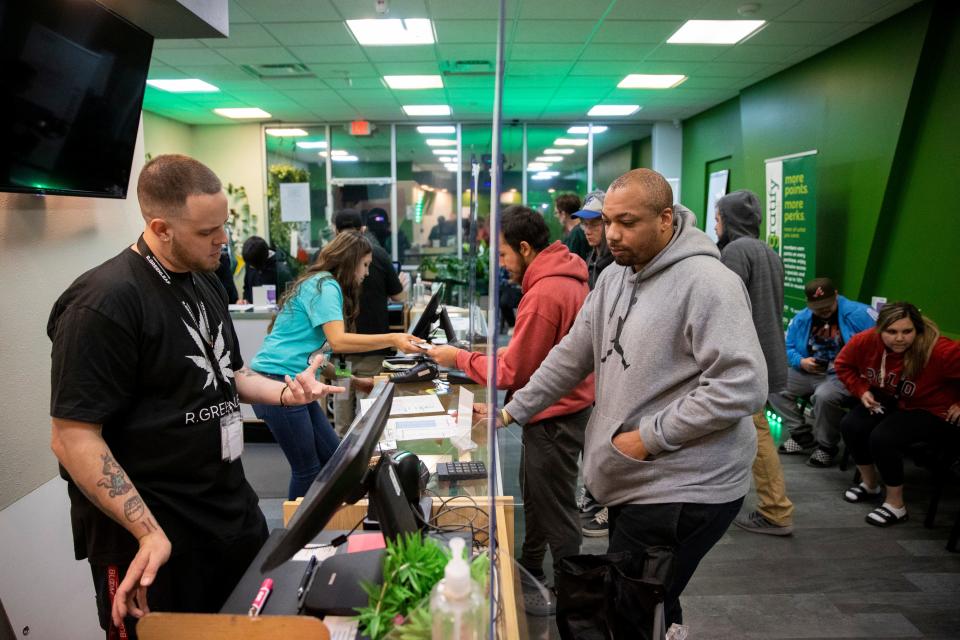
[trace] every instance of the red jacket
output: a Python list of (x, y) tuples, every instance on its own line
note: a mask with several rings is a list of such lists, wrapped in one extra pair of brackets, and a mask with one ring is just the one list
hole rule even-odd
[(885, 348), (880, 335), (875, 329), (868, 329), (857, 334), (844, 346), (835, 361), (836, 374), (851, 393), (857, 398), (870, 389), (878, 389), (892, 397), (899, 396), (898, 405), (901, 409), (921, 409), (942, 418), (951, 405), (960, 401), (960, 343), (941, 336), (935, 344), (927, 364), (916, 380), (902, 379), (903, 355), (887, 352), (884, 381), (879, 381), (882, 356)]
[[(569, 331), (589, 291), (587, 264), (578, 256), (571, 254), (565, 245), (557, 241), (540, 252), (526, 270), (521, 285), (523, 295), (518, 308), (513, 337), (508, 347), (497, 353), (497, 388), (514, 391), (524, 387), (550, 351)], [(531, 418), (531, 423), (580, 411), (594, 403), (594, 376), (592, 372), (570, 392), (556, 403)], [(488, 356), (473, 352), (459, 351), (455, 364), (474, 380), (486, 385)]]

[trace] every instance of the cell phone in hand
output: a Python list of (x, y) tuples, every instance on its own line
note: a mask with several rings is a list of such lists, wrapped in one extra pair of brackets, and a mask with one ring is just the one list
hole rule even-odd
[(829, 361), (825, 359), (819, 358), (815, 358), (814, 361), (816, 365), (817, 366), (824, 369), (828, 367), (829, 363)]

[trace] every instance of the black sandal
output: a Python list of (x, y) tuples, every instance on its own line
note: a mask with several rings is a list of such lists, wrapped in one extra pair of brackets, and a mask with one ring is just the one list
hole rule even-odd
[(858, 503), (874, 501), (880, 499), (882, 492), (878, 491), (875, 493), (868, 492), (860, 483), (846, 490), (843, 496), (844, 500), (851, 503)]
[(904, 513), (902, 517), (898, 516), (885, 506), (881, 506), (876, 508), (864, 518), (868, 524), (879, 527), (888, 527), (908, 520), (908, 514)]

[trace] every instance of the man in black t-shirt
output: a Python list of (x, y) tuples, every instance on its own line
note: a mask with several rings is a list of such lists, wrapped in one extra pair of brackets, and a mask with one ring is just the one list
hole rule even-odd
[(225, 292), (214, 275), (226, 237), (227, 203), (218, 177), (202, 164), (186, 156), (162, 155), (147, 163), (139, 178), (137, 194), (146, 226), (140, 239), (115, 257), (80, 276), (55, 303), (46, 329), (52, 341), (52, 447), (68, 485), (76, 558), (88, 558), (93, 573), (101, 624), (109, 637), (135, 637), (135, 621), (150, 608), (164, 611), (213, 612), (219, 609), (267, 537), (266, 523), (239, 460), (242, 442), (239, 402), (303, 405), (339, 389), (316, 382), (316, 363), (284, 384), (244, 370), (236, 335), (226, 308)]

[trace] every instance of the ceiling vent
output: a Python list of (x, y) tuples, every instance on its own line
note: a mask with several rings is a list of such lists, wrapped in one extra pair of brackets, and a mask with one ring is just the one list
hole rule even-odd
[(260, 79), (268, 80), (279, 79), (312, 78), (316, 77), (314, 73), (305, 65), (301, 63), (282, 63), (278, 64), (246, 65), (240, 66), (249, 74)]
[(440, 61), (439, 68), (444, 76), (485, 76), (494, 74), (495, 67), (494, 63), (488, 60), (445, 60)]

